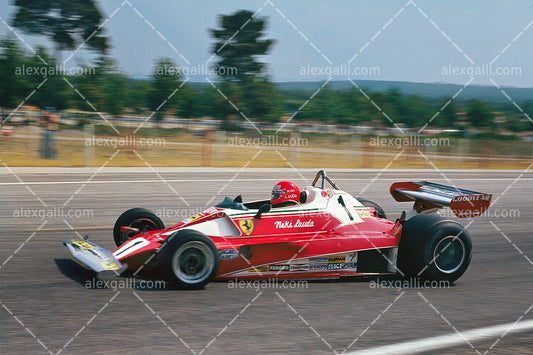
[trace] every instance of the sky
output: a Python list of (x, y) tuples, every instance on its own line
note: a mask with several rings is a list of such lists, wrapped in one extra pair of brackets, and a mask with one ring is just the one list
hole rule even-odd
[[(208, 29), (218, 27), (219, 14), (230, 14), (241, 9), (249, 10), (268, 20), (265, 38), (275, 39), (275, 43), (269, 54), (260, 60), (266, 62), (269, 74), (274, 81), (325, 81), (331, 76), (332, 80), (379, 80), (480, 85), (494, 85), (518, 87), (533, 87), (533, 2), (517, 0), (509, 1), (484, 0), (456, 1), (421, 0), (417, 1), (387, 0), (381, 1), (319, 0), (226, 1), (212, 0), (178, 1), (174, 0), (140, 1), (107, 0), (97, 2), (106, 19), (105, 32), (111, 39), (111, 55), (126, 74), (136, 77), (146, 76), (153, 72), (156, 58), (167, 57), (188, 71), (203, 70), (215, 61), (209, 61), (213, 44)], [(12, 2), (3, 0), (0, 4), (0, 36), (14, 35), (3, 21), (9, 23), (14, 10)], [(14, 29), (30, 46), (44, 45), (51, 49), (51, 43), (43, 37), (31, 36)], [(67, 64), (72, 66), (86, 64), (91, 54), (83, 48), (71, 57)], [(191, 81), (205, 81), (206, 74), (191, 75)], [(70, 58), (71, 52), (63, 52), (62, 59)], [(493, 71), (489, 75), (489, 63)]]

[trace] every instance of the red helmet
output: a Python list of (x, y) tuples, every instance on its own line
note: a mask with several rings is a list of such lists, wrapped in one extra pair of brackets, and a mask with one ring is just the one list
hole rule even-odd
[(274, 187), (272, 191), (272, 195), (271, 199), (272, 205), (275, 205), (289, 201), (293, 201), (298, 202), (300, 197), (300, 191), (297, 185), (290, 181), (279, 181)]

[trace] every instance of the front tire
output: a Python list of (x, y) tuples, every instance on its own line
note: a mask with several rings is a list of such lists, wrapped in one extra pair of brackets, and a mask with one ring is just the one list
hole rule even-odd
[[(114, 226), (113, 233), (114, 240), (117, 247), (121, 245), (126, 241), (141, 232), (145, 232), (149, 230), (153, 230), (164, 229), (164, 225), (160, 218), (155, 215), (152, 211), (144, 208), (134, 208), (124, 212), (117, 220)], [(140, 232), (130, 231), (122, 232), (121, 227), (123, 226), (138, 229)]]
[(463, 275), (470, 263), (472, 254), (472, 244), (470, 236), (464, 227), (455, 221), (445, 219), (437, 215), (416, 215), (404, 223), (399, 247), (398, 264), (399, 271), (410, 277), (419, 277), (430, 280), (453, 282)]
[(159, 266), (160, 270), (172, 284), (180, 288), (189, 289), (200, 289), (212, 281), (218, 272), (219, 262), (219, 254), (213, 242), (207, 237), (201, 233), (193, 230), (180, 230), (169, 237), (159, 253)]

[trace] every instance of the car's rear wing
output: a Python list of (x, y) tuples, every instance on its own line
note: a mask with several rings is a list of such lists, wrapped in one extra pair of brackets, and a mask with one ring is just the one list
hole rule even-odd
[(449, 207), (458, 218), (478, 216), (485, 212), (489, 206), (492, 195), (428, 182), (397, 182), (391, 185), (390, 192), (396, 201), (415, 201), (414, 208), (417, 213), (422, 213), (445, 206)]

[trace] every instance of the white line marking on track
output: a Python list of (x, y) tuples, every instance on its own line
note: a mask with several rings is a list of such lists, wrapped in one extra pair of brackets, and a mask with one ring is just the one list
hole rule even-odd
[(516, 323), (508, 323), (465, 331), (460, 334), (455, 333), (451, 333), (439, 336), (425, 338), (399, 343), (377, 347), (364, 349), (363, 350), (346, 353), (348, 355), (356, 355), (379, 354), (381, 355), (392, 354), (398, 355), (403, 354), (411, 354), (430, 351), (432, 350), (448, 348), (465, 344), (465, 339), (471, 342), (508, 334), (528, 331), (533, 329), (533, 319), (531, 320), (523, 321)]
[[(123, 184), (128, 183), (161, 183), (161, 179), (151, 179), (147, 180), (93, 180), (89, 182), (83, 181), (33, 181), (21, 183), (19, 182), (8, 182), (0, 183), (0, 186), (25, 185), (52, 185), (75, 184), (80, 184), (84, 183), (91, 184), (106, 184), (119, 183)], [(226, 182), (230, 179), (223, 178), (225, 179), (164, 179), (168, 182)], [(515, 178), (454, 178), (453, 181), (510, 181), (515, 180)], [(246, 182), (253, 181), (273, 181), (277, 178), (246, 178), (244, 179), (235, 179), (234, 181)], [(367, 181), (371, 178), (337, 178), (336, 181)], [(394, 181), (405, 180), (404, 178), (380, 178), (379, 181)], [(519, 181), (533, 181), (533, 178), (523, 178)], [(442, 178), (431, 178), (429, 179), (435, 181), (446, 180)], [(300, 178), (292, 178), (292, 180), (304, 180)], [(422, 179), (410, 179), (416, 181)]]

